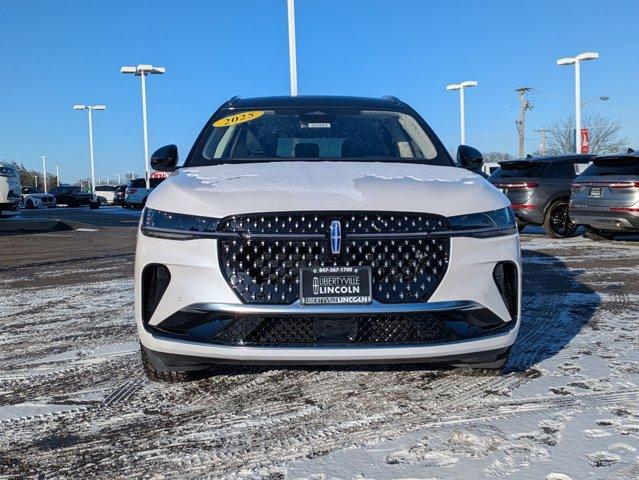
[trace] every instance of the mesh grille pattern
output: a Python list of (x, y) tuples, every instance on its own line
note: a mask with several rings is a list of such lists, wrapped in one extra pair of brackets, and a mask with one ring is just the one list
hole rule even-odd
[(432, 315), (410, 316), (393, 315), (365, 316), (345, 318), (299, 317), (245, 317), (236, 319), (227, 327), (212, 338), (210, 342), (231, 345), (270, 345), (274, 346), (331, 343), (356, 344), (406, 344), (456, 340), (460, 338)]
[(274, 233), (312, 234), (324, 234), (328, 232), (332, 220), (340, 220), (343, 233), (371, 234), (380, 233), (414, 233), (444, 230), (447, 226), (445, 218), (436, 215), (413, 213), (360, 212), (349, 214), (341, 212), (320, 214), (295, 212), (296, 213), (278, 213), (239, 215), (226, 218), (220, 223), (219, 230), (227, 232)]
[[(328, 238), (301, 240), (271, 239), (219, 239), (219, 258), (223, 275), (242, 301), (246, 303), (291, 304), (299, 299), (299, 268), (304, 267), (331, 266), (371, 266), (373, 279), (372, 292), (374, 300), (384, 303), (414, 303), (427, 301), (440, 282), (448, 266), (449, 238), (441, 237), (382, 239), (349, 239), (349, 233), (412, 233), (438, 230), (444, 228), (444, 220), (417, 214), (389, 214), (385, 217), (379, 214), (335, 215), (323, 215), (288, 217), (283, 221), (281, 215), (270, 214), (257, 217), (234, 217), (223, 222), (222, 230), (236, 231), (247, 226), (245, 222), (250, 222), (251, 233), (257, 231), (261, 233), (327, 234), (331, 220), (347, 217), (351, 220), (342, 220), (343, 239), (340, 254), (332, 254)], [(288, 218), (304, 218), (305, 224), (291, 223)], [(291, 230), (275, 229), (274, 224), (283, 225)]]

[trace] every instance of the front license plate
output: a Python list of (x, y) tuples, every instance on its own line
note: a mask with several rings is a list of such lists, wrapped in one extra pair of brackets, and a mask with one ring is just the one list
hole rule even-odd
[(300, 302), (304, 305), (333, 304), (366, 304), (372, 302), (372, 279), (371, 266), (356, 266), (352, 267), (334, 266), (332, 267), (305, 267), (300, 269)]
[(591, 187), (590, 190), (589, 196), (594, 197), (600, 197), (602, 196), (602, 192), (601, 187)]

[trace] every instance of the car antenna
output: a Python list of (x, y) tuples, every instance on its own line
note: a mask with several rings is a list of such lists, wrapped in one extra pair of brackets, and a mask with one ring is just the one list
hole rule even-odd
[(401, 104), (402, 102), (398, 97), (390, 95), (385, 95), (381, 97), (382, 99), (389, 100), (397, 104)]
[(242, 98), (241, 95), (236, 95), (231, 98), (228, 103), (229, 103), (229, 106), (233, 106), (234, 103), (238, 100)]

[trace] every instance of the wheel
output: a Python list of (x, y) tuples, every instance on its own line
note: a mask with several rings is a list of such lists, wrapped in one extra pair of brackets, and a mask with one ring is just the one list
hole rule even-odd
[(612, 231), (606, 230), (595, 229), (591, 227), (586, 227), (586, 236), (592, 240), (596, 241), (611, 240), (613, 239), (616, 233)]
[(570, 218), (568, 214), (568, 202), (564, 200), (555, 201), (548, 209), (544, 220), (543, 227), (547, 235), (552, 238), (566, 238), (571, 236), (575, 233), (577, 226)]
[(203, 378), (202, 371), (161, 371), (156, 369), (150, 359), (146, 348), (141, 343), (140, 345), (141, 359), (144, 373), (148, 379), (155, 382), (176, 383), (187, 382)]
[(28, 199), (30, 200), (27, 200), (25, 206), (27, 209), (31, 209), (35, 208), (35, 207), (32, 200)]

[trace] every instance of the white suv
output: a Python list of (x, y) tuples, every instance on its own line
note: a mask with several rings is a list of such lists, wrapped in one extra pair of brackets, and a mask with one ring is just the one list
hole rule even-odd
[(138, 234), (135, 268), (135, 315), (141, 343), (143, 365), (148, 378), (175, 382), (192, 378), (220, 363), (265, 364), (431, 362), (485, 368), (500, 368), (505, 363), (520, 326), (521, 268), (519, 238), (509, 200), (478, 174), (468, 171), (481, 168), (481, 154), (471, 147), (459, 146), (457, 164), (418, 113), (396, 98), (320, 97), (296, 96), (229, 100), (216, 112), (200, 134), (183, 167), (177, 168), (177, 147), (170, 145), (156, 151), (151, 161), (155, 170), (174, 172), (148, 198)]
[(12, 165), (0, 162), (0, 217), (6, 215), (13, 215), (17, 214), (22, 200), (21, 191), (21, 185), (18, 173)]
[(150, 178), (149, 183), (150, 188), (146, 189), (146, 182), (144, 178), (139, 178), (130, 181), (125, 191), (125, 196), (123, 206), (125, 208), (142, 208), (146, 203), (148, 197), (155, 187), (156, 188), (165, 178)]

